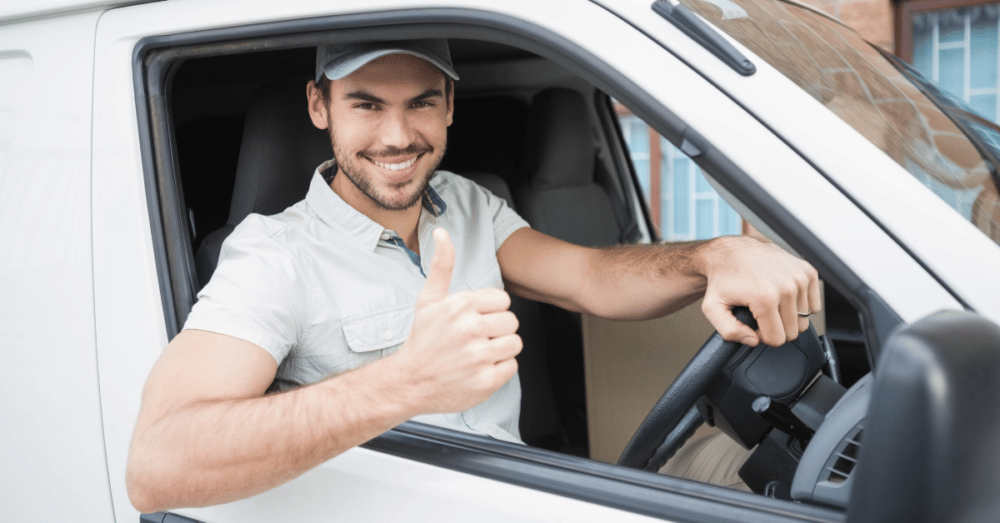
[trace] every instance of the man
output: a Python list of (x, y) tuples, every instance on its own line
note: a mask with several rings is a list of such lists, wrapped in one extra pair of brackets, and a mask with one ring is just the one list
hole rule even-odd
[[(147, 380), (126, 473), (131, 501), (142, 512), (227, 502), (265, 491), (411, 418), (517, 443), (517, 356), (522, 345), (503, 285), (519, 295), (606, 318), (639, 319), (669, 314), (703, 295), (705, 315), (726, 339), (779, 346), (808, 327), (807, 314), (821, 309), (816, 270), (773, 246), (736, 236), (691, 244), (593, 249), (575, 246), (532, 230), (500, 200), (459, 176), (437, 171), (453, 114), (452, 83), (456, 78), (445, 41), (420, 41), (322, 47), (317, 54), (317, 79), (306, 86), (312, 123), (330, 134), (335, 159), (318, 167), (306, 199), (273, 218), (252, 215), (226, 240), (215, 275), (200, 295), (183, 331), (168, 345)], [(748, 305), (760, 322), (758, 333), (738, 322), (729, 311), (735, 305)], [(265, 395), (273, 381), (285, 392)]]

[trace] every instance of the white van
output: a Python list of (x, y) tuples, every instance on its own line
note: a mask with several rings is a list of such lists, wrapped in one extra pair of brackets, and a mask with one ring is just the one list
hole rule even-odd
[[(1000, 481), (1000, 194), (1000, 129), (962, 107), (835, 20), (793, 1), (761, 0), (441, 0), (282, 0), (9, 0), (0, 7), (0, 336), (3, 401), (0, 405), (0, 514), (8, 521), (561, 521), (822, 522), (1000, 520), (994, 497)], [(141, 516), (129, 503), (123, 474), (143, 384), (160, 351), (178, 331), (214, 264), (221, 238), (249, 212), (275, 213), (304, 196), (309, 174), (330, 152), (324, 135), (308, 126), (304, 95), (318, 43), (427, 37), (449, 37), (457, 71), (455, 122), (443, 166), (502, 193), (538, 229), (582, 244), (647, 243), (660, 240), (616, 117), (616, 106), (635, 114), (698, 165), (709, 184), (756, 231), (815, 265), (825, 283), (825, 312), (809, 341), (765, 352), (709, 341), (696, 358), (695, 350), (711, 332), (695, 308), (658, 321), (626, 324), (582, 317), (527, 301), (516, 306), (522, 325), (523, 446), (409, 422), (267, 493), (225, 505)], [(704, 419), (754, 451), (744, 468), (752, 494), (655, 473)], [(586, 161), (575, 180), (549, 180), (539, 161)], [(760, 416), (750, 404), (778, 385), (752, 376), (773, 376), (789, 388)], [(687, 376), (671, 389), (690, 399), (681, 404), (657, 400), (689, 358)], [(711, 211), (696, 206), (663, 209), (685, 220)], [(552, 110), (551, 98), (567, 99), (573, 111)], [(577, 217), (558, 225), (545, 216)], [(570, 137), (556, 148), (549, 137)]]

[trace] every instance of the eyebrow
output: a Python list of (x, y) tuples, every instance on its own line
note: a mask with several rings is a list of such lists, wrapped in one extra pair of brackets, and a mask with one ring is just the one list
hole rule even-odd
[[(385, 100), (366, 92), (362, 91), (354, 91), (344, 95), (343, 99), (351, 99), (364, 101), (383, 105), (387, 103)], [(424, 92), (408, 100), (409, 104), (431, 98), (443, 96), (443, 92), (439, 89), (429, 89)]]

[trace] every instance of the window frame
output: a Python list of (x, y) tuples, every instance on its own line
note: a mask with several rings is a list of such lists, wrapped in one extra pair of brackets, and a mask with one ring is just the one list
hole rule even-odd
[(894, 54), (908, 63), (912, 63), (914, 38), (911, 29), (913, 19), (916, 14), (920, 13), (993, 4), (997, 4), (997, 0), (902, 0), (897, 4), (894, 25)]

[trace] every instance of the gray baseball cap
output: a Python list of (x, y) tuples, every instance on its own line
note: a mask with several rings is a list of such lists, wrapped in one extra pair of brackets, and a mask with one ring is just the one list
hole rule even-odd
[(408, 54), (422, 58), (433, 64), (455, 80), (459, 79), (451, 60), (447, 39), (426, 39), (422, 40), (388, 41), (338, 44), (319, 46), (317, 51), (315, 78), (318, 82), (324, 73), (331, 81), (344, 78), (371, 61), (386, 55), (397, 54)]

